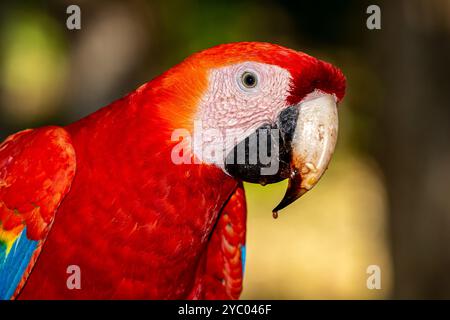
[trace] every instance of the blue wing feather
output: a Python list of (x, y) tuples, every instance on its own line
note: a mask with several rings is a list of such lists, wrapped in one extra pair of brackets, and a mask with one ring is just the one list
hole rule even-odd
[(242, 270), (243, 275), (245, 271), (246, 255), (246, 246), (244, 245), (242, 245), (240, 249), (241, 251), (241, 258)]
[(39, 241), (29, 240), (26, 235), (26, 227), (16, 239), (7, 255), (6, 250), (6, 245), (0, 246), (0, 300), (4, 300), (11, 299), (25, 272), (34, 252), (37, 248)]

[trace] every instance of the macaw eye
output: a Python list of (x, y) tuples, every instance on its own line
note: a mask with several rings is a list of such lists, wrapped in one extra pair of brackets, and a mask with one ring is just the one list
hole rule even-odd
[(256, 87), (257, 83), (258, 83), (258, 79), (256, 74), (252, 72), (247, 71), (243, 73), (241, 77), (241, 81), (242, 85), (246, 88), (252, 88)]

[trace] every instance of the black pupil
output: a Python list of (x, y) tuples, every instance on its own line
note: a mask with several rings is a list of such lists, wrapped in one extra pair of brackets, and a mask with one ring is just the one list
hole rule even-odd
[(256, 83), (256, 79), (254, 75), (252, 74), (246, 74), (244, 77), (244, 84), (249, 87), (253, 87), (255, 84)]

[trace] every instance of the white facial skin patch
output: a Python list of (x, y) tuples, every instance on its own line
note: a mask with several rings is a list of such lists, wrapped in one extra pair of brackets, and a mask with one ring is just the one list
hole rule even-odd
[[(278, 66), (255, 62), (245, 62), (211, 70), (209, 74), (209, 87), (201, 100), (195, 123), (194, 144), (194, 153), (203, 163), (213, 163), (223, 168), (224, 160), (226, 156), (238, 142), (242, 141), (262, 125), (275, 122), (279, 113), (287, 107), (286, 102), (289, 92), (291, 77), (288, 71)], [(255, 77), (256, 83), (253, 87), (246, 86), (243, 75), (250, 74)]]

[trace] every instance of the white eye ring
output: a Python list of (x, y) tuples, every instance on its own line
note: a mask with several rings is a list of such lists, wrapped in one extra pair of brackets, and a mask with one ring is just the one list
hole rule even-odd
[(259, 82), (259, 78), (257, 73), (253, 71), (249, 70), (247, 70), (243, 72), (238, 76), (238, 84), (241, 89), (245, 91), (249, 91), (253, 90), (258, 86)]

